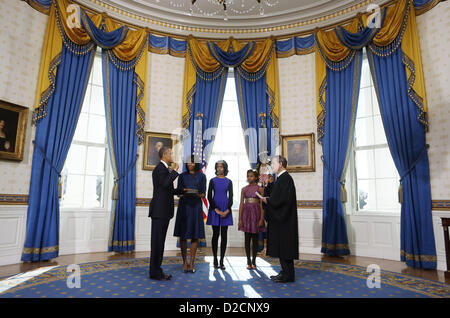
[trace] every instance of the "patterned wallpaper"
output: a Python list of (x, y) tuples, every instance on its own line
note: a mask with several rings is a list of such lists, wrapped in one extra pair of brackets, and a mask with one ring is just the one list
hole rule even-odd
[[(48, 17), (30, 7), (27, 3), (20, 1), (0, 0), (0, 45), (0, 100), (4, 100), (12, 103), (31, 108), (33, 107), (36, 91), (42, 47)], [(30, 109), (25, 144), (23, 161), (19, 162), (0, 160), (0, 193), (15, 194), (28, 194), (31, 171), (32, 149), (31, 141), (34, 137), (35, 128), (31, 126), (31, 111)]]
[(304, 134), (314, 133), (316, 141), (315, 148), (315, 152), (316, 172), (310, 172), (292, 173), (296, 185), (297, 193), (297, 200), (322, 200), (322, 174), (323, 167), (320, 158), (322, 151), (321, 147), (317, 142), (317, 134), (315, 92), (315, 61), (314, 54), (306, 55), (294, 55), (290, 57), (278, 59), (279, 73), (280, 99), (281, 135)]
[(450, 119), (450, 23), (449, 17), (450, 15), (450, 1), (439, 3), (436, 7), (422, 15), (417, 17), (418, 30), (419, 36), (428, 106), (428, 114), (430, 127), (426, 137), (427, 142), (430, 146), (429, 153), (432, 200), (446, 200), (450, 199), (450, 139), (449, 135)]
[[(169, 133), (181, 127), (181, 114), (185, 59), (181, 58), (173, 57), (169, 55), (162, 55), (149, 53), (146, 104), (146, 114), (145, 131)], [(152, 180), (151, 176), (153, 172), (146, 170), (142, 170), (143, 151), (144, 145), (142, 144), (138, 149), (139, 156), (137, 164), (137, 198), (151, 198), (153, 191)]]

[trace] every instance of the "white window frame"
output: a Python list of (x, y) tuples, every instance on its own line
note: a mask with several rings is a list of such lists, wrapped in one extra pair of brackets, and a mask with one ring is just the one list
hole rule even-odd
[[(352, 138), (351, 152), (349, 154), (347, 171), (346, 172), (346, 181), (347, 199), (347, 203), (343, 205), (347, 215), (354, 215), (363, 216), (367, 215), (372, 216), (398, 216), (401, 212), (401, 208), (396, 211), (378, 209), (374, 210), (360, 210), (358, 203), (358, 182), (356, 164), (356, 151), (365, 150), (387, 149), (390, 151), (388, 143), (377, 144), (373, 145), (359, 146), (355, 146), (355, 138)], [(393, 179), (391, 178), (363, 178), (360, 180), (385, 179)], [(375, 95), (376, 93), (374, 85), (371, 85), (372, 91)], [(363, 58), (367, 60), (367, 56), (364, 51)], [(374, 168), (374, 174), (376, 177), (376, 164)], [(356, 134), (356, 128), (353, 133)], [(373, 162), (375, 163), (375, 158), (373, 158)], [(372, 153), (375, 157), (375, 152)]]
[[(248, 161), (248, 169), (251, 169), (250, 160), (244, 147), (244, 152), (233, 152), (215, 151), (217, 144), (214, 144), (213, 147), (210, 158), (214, 156), (218, 156), (222, 158), (226, 156), (238, 156), (245, 155)], [(241, 176), (238, 175), (238, 179), (233, 181), (240, 182), (236, 185), (233, 184), (239, 192), (237, 193), (233, 192), (233, 200), (239, 202), (240, 198), (240, 191), (243, 189), (238, 187), (239, 183), (246, 183), (247, 181), (246, 174), (243, 179), (240, 179)], [(227, 80), (234, 80), (234, 69), (230, 68), (228, 73)], [(224, 99), (224, 103), (225, 101), (232, 102), (236, 102), (238, 109), (239, 109), (238, 99), (237, 94), (237, 87), (236, 90), (236, 99)], [(208, 169), (209, 165), (214, 166), (215, 162), (208, 162)], [(233, 210), (238, 210), (238, 206), (234, 207), (233, 206)], [(220, 129), (218, 126), (215, 136), (217, 136), (218, 130)], [(226, 125), (223, 127), (235, 127), (231, 126)], [(239, 126), (242, 130), (241, 122)], [(233, 169), (235, 167), (228, 167)], [(239, 122), (241, 120), (239, 116)], [(245, 141), (245, 135), (244, 138), (244, 143)]]
[[(100, 212), (109, 211), (110, 209), (112, 187), (113, 185), (113, 175), (111, 162), (109, 152), (108, 138), (105, 134), (105, 143), (97, 143), (93, 142), (72, 140), (71, 146), (73, 145), (77, 145), (89, 147), (89, 146), (100, 147), (104, 147), (105, 155), (104, 164), (105, 166), (103, 182), (103, 187), (102, 206), (98, 207), (83, 207), (84, 201), (84, 195), (86, 180), (86, 176), (90, 176), (90, 174), (82, 173), (84, 174), (75, 173), (71, 173), (71, 175), (75, 175), (84, 176), (83, 189), (83, 204), (80, 206), (66, 206), (60, 205), (60, 212), (71, 212), (75, 210), (84, 212), (91, 211), (96, 212)], [(101, 50), (97, 49), (96, 53), (94, 58), (101, 58)], [(86, 150), (85, 157), (85, 173), (86, 171), (86, 165), (88, 153)], [(90, 82), (92, 78), (88, 78), (88, 86), (95, 85)], [(84, 105), (84, 96), (82, 105)], [(93, 75), (91, 73), (89, 76)], [(64, 164), (63, 170), (65, 166)]]

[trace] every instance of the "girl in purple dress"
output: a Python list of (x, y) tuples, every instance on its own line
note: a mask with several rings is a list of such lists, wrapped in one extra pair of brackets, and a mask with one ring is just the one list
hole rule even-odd
[[(241, 192), (241, 198), (239, 212), (239, 221), (238, 230), (245, 232), (245, 248), (247, 259), (247, 269), (256, 269), (256, 257), (258, 249), (258, 236), (259, 232), (264, 232), (266, 231), (264, 223), (264, 212), (261, 201), (258, 197), (255, 192), (259, 192), (262, 197), (264, 194), (264, 189), (257, 184), (258, 178), (258, 172), (251, 169), (247, 171), (247, 180), (249, 185), (243, 188)], [(250, 261), (250, 242), (252, 242), (252, 258)]]
[(227, 244), (227, 234), (228, 226), (233, 225), (232, 215), (231, 211), (233, 203), (233, 188), (232, 181), (226, 177), (228, 173), (228, 166), (226, 161), (222, 160), (215, 163), (215, 171), (216, 177), (210, 180), (208, 190), (209, 211), (206, 225), (212, 225), (213, 232), (212, 241), (212, 248), (214, 259), (214, 267), (219, 269), (219, 264), (217, 258), (217, 254), (219, 233), (221, 237), (221, 244), (220, 267), (223, 271), (225, 267), (223, 263)]

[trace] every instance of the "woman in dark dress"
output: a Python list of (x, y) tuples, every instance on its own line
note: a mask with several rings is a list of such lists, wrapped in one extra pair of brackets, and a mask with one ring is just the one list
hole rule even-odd
[(232, 211), (233, 199), (233, 185), (231, 180), (226, 177), (228, 173), (228, 166), (226, 161), (222, 160), (215, 163), (216, 177), (210, 180), (208, 190), (209, 211), (206, 224), (211, 225), (213, 230), (212, 243), (212, 248), (214, 259), (214, 267), (219, 269), (219, 263), (217, 259), (218, 241), (220, 234), (221, 238), (221, 244), (220, 267), (223, 271), (225, 267), (223, 263), (227, 244), (227, 236), (228, 226), (233, 225)]
[[(205, 238), (205, 233), (203, 219), (202, 200), (205, 196), (206, 190), (206, 176), (200, 170), (200, 163), (194, 163), (194, 157), (192, 156), (190, 161), (186, 162), (186, 171), (181, 174), (178, 179), (178, 189), (184, 189), (184, 193), (179, 200), (175, 224), (174, 236), (179, 237), (180, 241), (181, 252), (183, 260), (183, 273), (189, 272), (194, 273), (194, 262), (197, 250), (198, 240)], [(187, 255), (187, 240), (190, 240), (190, 261), (188, 270)]]

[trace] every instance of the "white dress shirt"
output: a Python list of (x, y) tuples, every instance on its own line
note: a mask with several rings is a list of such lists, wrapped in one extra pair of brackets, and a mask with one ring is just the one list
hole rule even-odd
[(287, 171), (285, 170), (284, 170), (277, 175), (277, 179), (284, 173)]
[(161, 161), (165, 166), (168, 170), (169, 168), (166, 162), (162, 160)]

